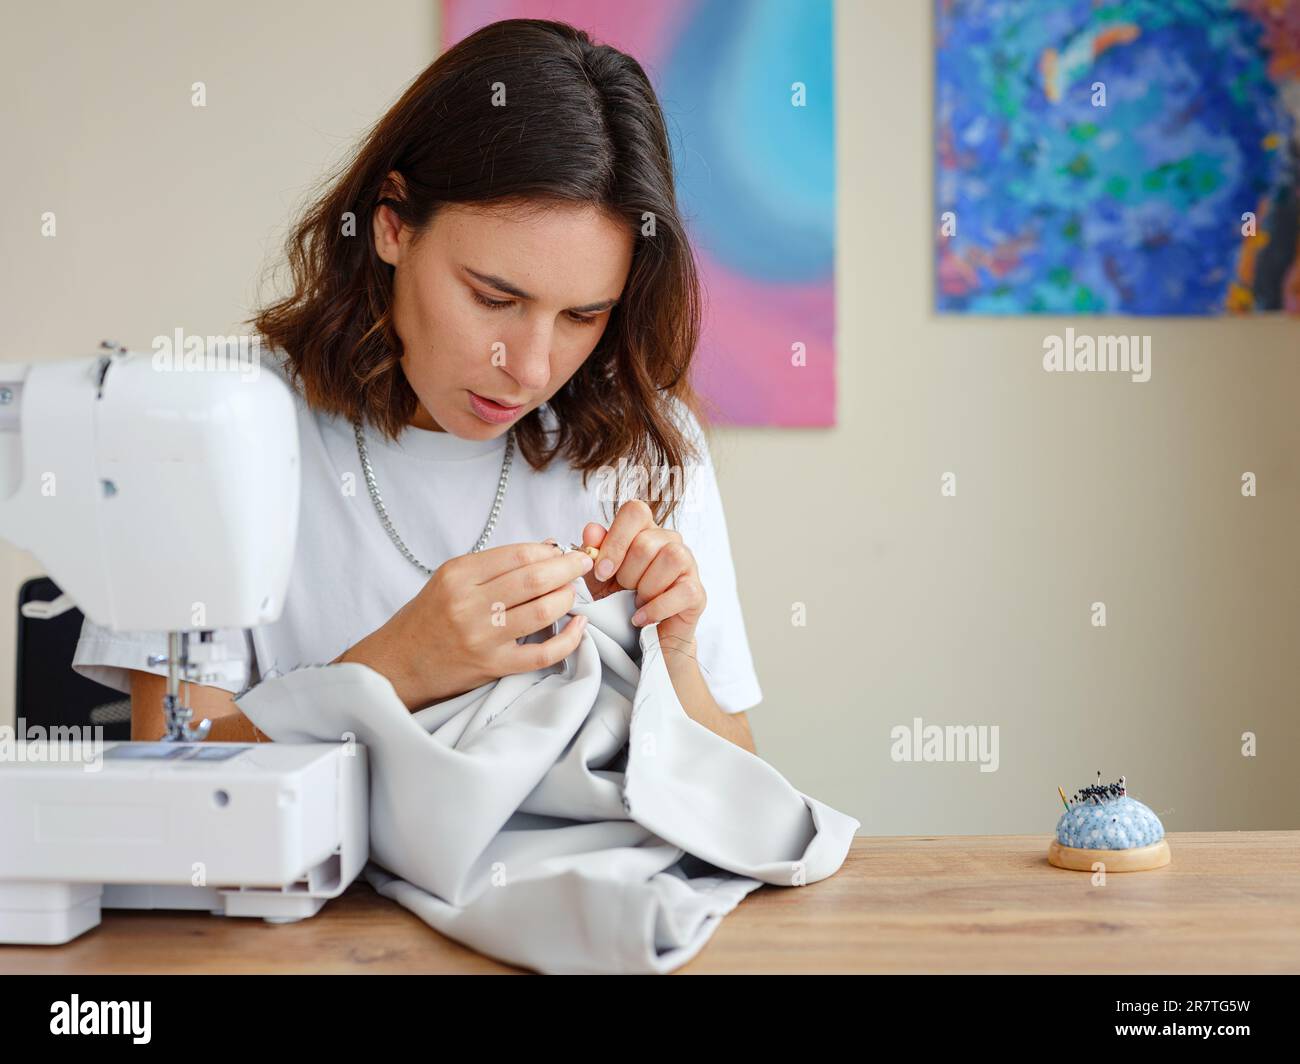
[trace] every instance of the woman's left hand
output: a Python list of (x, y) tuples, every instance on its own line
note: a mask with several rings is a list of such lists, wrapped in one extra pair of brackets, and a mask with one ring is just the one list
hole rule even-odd
[(599, 547), (600, 555), (596, 567), (583, 577), (595, 600), (623, 589), (635, 589), (637, 610), (632, 622), (639, 627), (657, 622), (660, 639), (675, 638), (693, 642), (697, 624), (708, 600), (699, 577), (695, 558), (677, 531), (655, 526), (649, 505), (641, 499), (632, 499), (620, 506), (609, 529), (595, 522), (585, 525), (582, 545)]

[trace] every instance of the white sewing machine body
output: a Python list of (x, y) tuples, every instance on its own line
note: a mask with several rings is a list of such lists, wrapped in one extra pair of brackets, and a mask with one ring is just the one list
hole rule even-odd
[(57, 601), (24, 605), (27, 617), (56, 616), (74, 603), (94, 622), (117, 631), (168, 632), (168, 653), (139, 664), (168, 666), (167, 736), (159, 743), (97, 743), (89, 726), (77, 729), (81, 744), (26, 742), (22, 732), (0, 754), (0, 943), (62, 943), (96, 925), (103, 907), (196, 909), (282, 921), (311, 915), (350, 884), (368, 858), (368, 780), (365, 748), (346, 742), (298, 745), (206, 743), (207, 721), (192, 728), (183, 683), (247, 684), (244, 662), (224, 660), (210, 632), (268, 624), (280, 617), (292, 567), (300, 496), (298, 437), (294, 400), (280, 378), (253, 365), (212, 366), (211, 350), (196, 363), (155, 359), (105, 343), (112, 354), (38, 364), (0, 363), (0, 536), (35, 555), (64, 593)]
[(21, 760), (5, 761), (0, 777), (0, 943), (62, 944), (99, 924), (102, 908), (207, 910), (215, 915), (255, 917), (285, 923), (313, 915), (354, 880), (369, 857), (367, 750), (358, 744), (114, 743), (95, 744), (27, 743)]
[(12, 396), (0, 405), (0, 537), (38, 556), (50, 575), (91, 621), (118, 631), (175, 631), (257, 626), (278, 619), (291, 572), (300, 497), (299, 451), (293, 398), (271, 371), (161, 368), (146, 354), (123, 352), (115, 355), (26, 365), (0, 363), (0, 390)]

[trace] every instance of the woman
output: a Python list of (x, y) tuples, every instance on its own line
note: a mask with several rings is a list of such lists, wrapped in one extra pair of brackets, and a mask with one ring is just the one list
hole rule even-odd
[[(411, 711), (509, 674), (561, 664), (578, 646), (583, 624), (565, 617), (577, 599), (634, 589), (638, 624), (657, 623), (668, 671), (687, 714), (745, 749), (754, 749), (744, 710), (761, 700), (738, 603), (726, 525), (688, 374), (699, 331), (699, 283), (677, 205), (665, 124), (655, 93), (637, 61), (563, 23), (517, 18), (486, 26), (438, 58), (378, 123), (292, 233), (286, 249), (293, 280), (287, 296), (249, 319), (272, 351), (271, 366), (296, 392), (303, 471), (301, 520), (290, 587), (280, 620), (250, 632), (218, 631), (231, 654), (248, 657), (252, 681), (307, 664), (359, 661), (388, 677)], [(132, 693), (133, 739), (162, 735), (163, 674), (138, 667), (164, 647), (162, 633), (120, 636), (86, 622), (73, 665), (88, 677)], [(212, 718), (211, 740), (252, 741), (260, 737), (226, 690), (191, 687), (195, 719)], [(599, 563), (556, 542), (556, 535), (599, 548)]]

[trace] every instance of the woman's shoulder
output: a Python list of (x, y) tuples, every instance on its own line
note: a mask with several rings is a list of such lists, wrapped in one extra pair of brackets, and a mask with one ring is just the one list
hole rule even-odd
[(296, 391), (290, 378), (288, 367), (288, 355), (283, 349), (262, 343), (258, 345), (259, 361), (259, 368), (265, 368), (272, 372), (287, 384), (291, 389)]
[(684, 465), (686, 469), (692, 471), (701, 466), (712, 468), (713, 459), (706, 421), (697, 414), (696, 408), (679, 396), (671, 396), (668, 405), (669, 415), (675, 422), (687, 446), (687, 452), (684, 456)]
[(264, 344), (260, 349), (258, 363), (259, 369), (272, 374), (283, 382), (291, 394), (297, 414), (300, 432), (320, 437), (325, 424), (332, 422), (333, 418), (322, 413), (308, 403), (302, 389), (301, 384), (295, 382), (291, 373), (289, 355), (282, 349)]
[(310, 414), (314, 412), (307, 403), (300, 384), (296, 383), (290, 371), (290, 361), (287, 352), (278, 347), (262, 344), (259, 349), (258, 365), (260, 369), (270, 372), (284, 383), (292, 395), (296, 406), (302, 412)]
[(705, 442), (705, 434), (703, 425), (692, 406), (679, 396), (674, 395), (670, 399), (669, 408), (679, 427), (686, 437), (693, 443)]

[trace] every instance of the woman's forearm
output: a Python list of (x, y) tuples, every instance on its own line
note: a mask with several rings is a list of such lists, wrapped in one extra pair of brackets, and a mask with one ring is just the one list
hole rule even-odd
[(751, 731), (744, 713), (731, 714), (721, 709), (714, 698), (700, 670), (697, 658), (697, 645), (693, 640), (687, 645), (680, 639), (661, 640), (665, 664), (679, 700), (689, 716), (712, 731), (752, 753), (756, 753)]
[[(212, 719), (212, 725), (206, 740), (216, 742), (226, 742), (245, 743), (270, 741), (266, 735), (257, 730), (250, 719), (240, 711)], [(195, 720), (199, 719), (203, 715), (195, 714)]]

